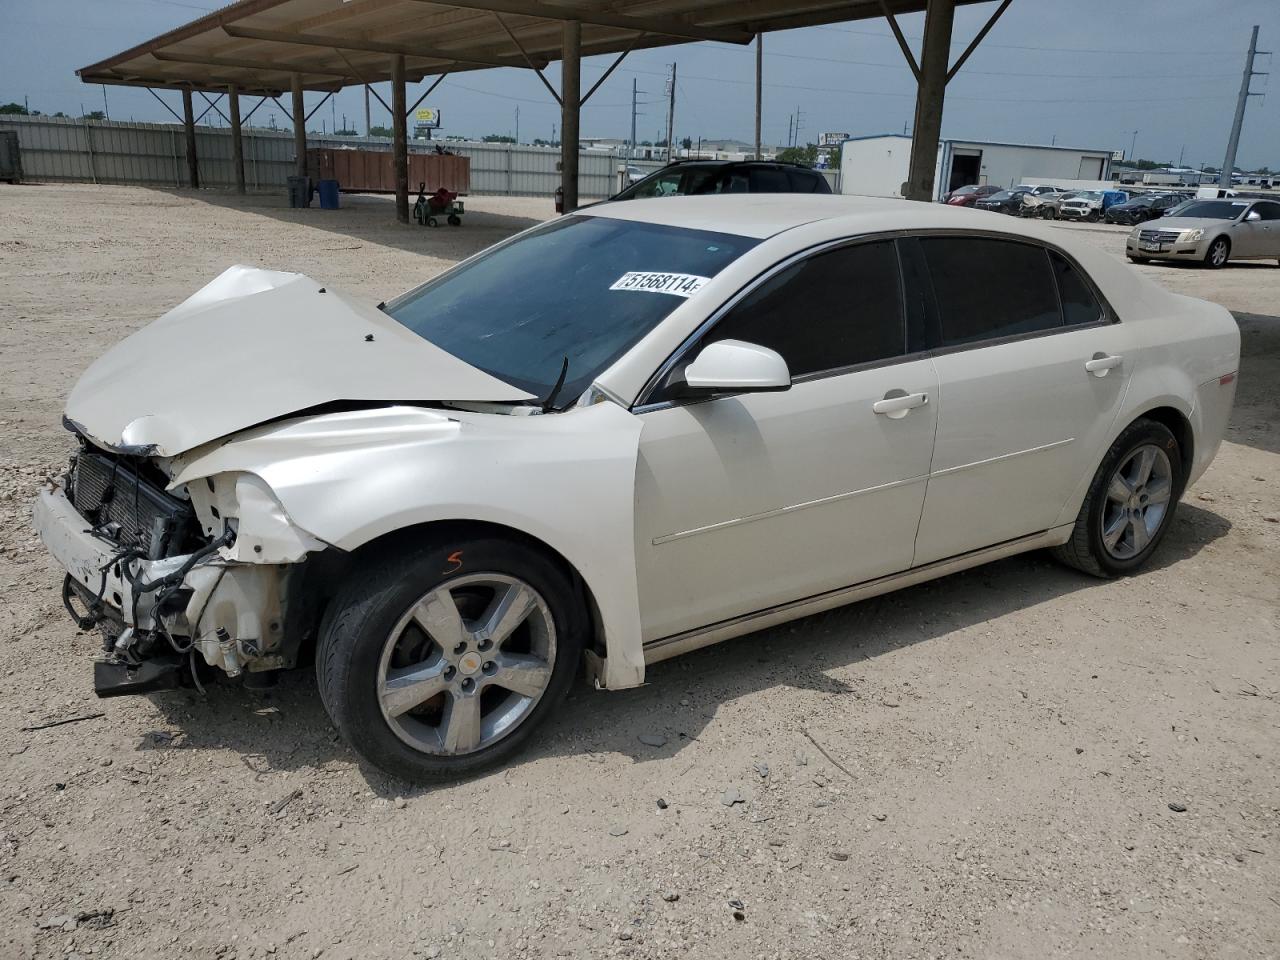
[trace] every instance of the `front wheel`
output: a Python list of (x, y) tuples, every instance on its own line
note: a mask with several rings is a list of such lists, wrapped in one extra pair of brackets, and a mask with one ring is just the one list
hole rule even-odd
[(1094, 576), (1109, 578), (1132, 573), (1146, 563), (1169, 528), (1185, 483), (1180, 447), (1172, 432), (1164, 424), (1140, 418), (1123, 431), (1103, 458), (1082, 505), (1069, 541), (1051, 551), (1059, 561)]
[(1230, 241), (1225, 237), (1217, 237), (1210, 245), (1204, 260), (1205, 265), (1213, 269), (1224, 267), (1230, 258)]
[(1149, 258), (1129, 255), (1128, 258), (1132, 263), (1140, 265), (1149, 263), (1150, 262)]
[(557, 563), (523, 543), (498, 539), (460, 539), (392, 554), (370, 564), (337, 595), (322, 627), (317, 656), (317, 677), (324, 706), (346, 742), (365, 759), (389, 774), (415, 782), (467, 776), (501, 763), (517, 752), (566, 695), (582, 652), (585, 619), (569, 576)]

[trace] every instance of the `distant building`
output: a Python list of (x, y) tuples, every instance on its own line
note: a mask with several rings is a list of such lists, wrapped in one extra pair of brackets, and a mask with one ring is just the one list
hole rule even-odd
[[(971, 184), (989, 184), (1005, 188), (1024, 183), (1053, 183), (1057, 181), (1110, 181), (1112, 154), (1110, 149), (1083, 149), (1059, 146), (945, 139), (940, 142), (935, 177), (935, 198), (939, 199), (958, 187)], [(901, 197), (907, 180), (912, 142), (910, 137), (896, 134), (846, 139), (840, 147), (840, 193)]]

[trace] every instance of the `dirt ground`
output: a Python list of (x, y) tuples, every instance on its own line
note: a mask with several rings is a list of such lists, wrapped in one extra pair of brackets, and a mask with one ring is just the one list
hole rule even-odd
[[(301, 272), (379, 300), (551, 212), (549, 201), (473, 197), (462, 229), (397, 227), (385, 198), (350, 198), (344, 211), (286, 210), (280, 198), (88, 186), (0, 186), (0, 957), (144, 958), (677, 957), (774, 958), (1260, 958), (1280, 956), (1280, 672), (1276, 623), (1280, 540), (1280, 272), (1273, 265), (1138, 268), (1175, 290), (1214, 300), (1234, 310), (1245, 335), (1238, 401), (1229, 438), (1210, 471), (1189, 493), (1151, 569), (1132, 579), (1099, 583), (1031, 554), (712, 648), (652, 669), (647, 687), (613, 694), (579, 689), (524, 757), (488, 777), (417, 791), (360, 766), (329, 727), (309, 672), (297, 673), (266, 697), (235, 688), (97, 701), (90, 686), (95, 637), (77, 632), (60, 607), (58, 574), (29, 528), (29, 503), (43, 474), (60, 468), (72, 445), (59, 423), (63, 397), (91, 359), (237, 261)], [(1123, 254), (1123, 229), (1074, 227), (1115, 255)]]

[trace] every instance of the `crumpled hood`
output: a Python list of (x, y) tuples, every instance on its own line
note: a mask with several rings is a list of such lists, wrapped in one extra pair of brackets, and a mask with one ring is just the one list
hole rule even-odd
[(299, 275), (234, 265), (178, 306), (112, 348), (86, 371), (67, 398), (66, 417), (100, 445), (169, 457), (255, 425), (329, 402), (520, 401), (533, 397), (434, 346), (377, 309)]

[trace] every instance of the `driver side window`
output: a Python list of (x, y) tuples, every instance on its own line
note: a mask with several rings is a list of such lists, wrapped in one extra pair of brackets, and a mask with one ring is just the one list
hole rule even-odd
[[(814, 255), (789, 266), (758, 285), (685, 354), (684, 363), (691, 362), (707, 344), (731, 338), (767, 347), (783, 356), (793, 379), (898, 357), (908, 352), (898, 260), (893, 241), (877, 241), (844, 246)], [(651, 403), (675, 398), (684, 368), (678, 366), (671, 379), (651, 397)]]

